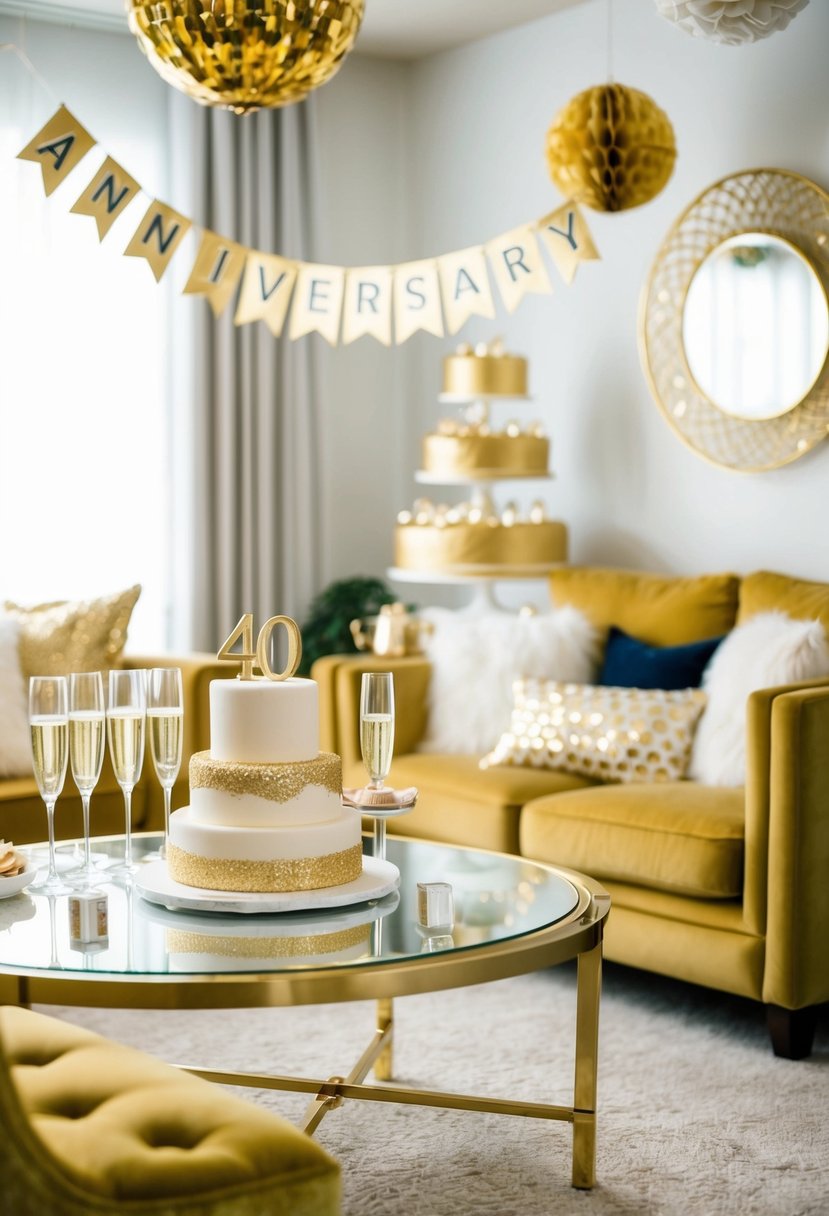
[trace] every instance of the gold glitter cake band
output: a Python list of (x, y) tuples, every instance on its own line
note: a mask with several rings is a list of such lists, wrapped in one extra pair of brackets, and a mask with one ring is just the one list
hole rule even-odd
[(196, 932), (179, 930), (167, 930), (166, 943), (168, 952), (186, 954), (208, 953), (222, 957), (235, 958), (280, 959), (332, 954), (362, 944), (368, 946), (371, 929), (371, 924), (354, 926), (340, 931), (312, 935), (279, 937), (212, 936)]
[(191, 789), (204, 788), (240, 795), (253, 795), (278, 803), (284, 803), (299, 796), (308, 785), (319, 786), (338, 796), (342, 789), (342, 760), (333, 753), (322, 752), (313, 760), (275, 764), (255, 764), (214, 760), (207, 751), (194, 754), (190, 760), (189, 781)]
[(312, 858), (265, 861), (254, 861), (225, 858), (209, 858), (186, 851), (168, 843), (167, 860), (170, 876), (176, 881), (195, 888), (239, 892), (289, 892), (313, 890), (341, 885), (356, 880), (362, 872), (362, 845), (358, 843), (345, 850)]

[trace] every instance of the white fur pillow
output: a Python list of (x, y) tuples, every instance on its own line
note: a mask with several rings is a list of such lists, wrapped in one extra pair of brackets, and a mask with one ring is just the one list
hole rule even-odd
[(28, 721), (28, 711), (26, 687), (20, 668), (18, 652), (19, 624), (13, 617), (0, 613), (0, 777), (32, 776), (32, 763)]
[(742, 785), (745, 780), (746, 758), (746, 702), (750, 693), (760, 689), (829, 675), (829, 646), (824, 628), (819, 621), (794, 620), (779, 611), (757, 615), (733, 630), (719, 646), (704, 673), (702, 685), (708, 695), (708, 702), (697, 728), (688, 775), (701, 783), (727, 786)]
[(516, 616), (505, 613), (467, 613), (435, 608), (420, 613), (436, 627), (425, 649), (432, 665), (427, 733), (418, 750), (436, 753), (482, 755), (492, 749), (511, 720), (513, 681), (524, 676), (588, 684), (594, 679), (597, 661), (597, 638), (594, 628), (579, 610), (567, 605), (543, 616)]

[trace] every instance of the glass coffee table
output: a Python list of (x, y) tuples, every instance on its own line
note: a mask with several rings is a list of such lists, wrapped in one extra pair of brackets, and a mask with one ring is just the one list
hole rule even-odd
[[(376, 1029), (368, 1047), (347, 1075), (319, 1079), (244, 1073), (186, 1064), (188, 1071), (217, 1082), (313, 1094), (302, 1127), (312, 1134), (326, 1113), (352, 1098), (564, 1121), (572, 1125), (572, 1185), (590, 1189), (595, 1181), (596, 1082), (603, 929), (611, 901), (601, 885), (580, 874), (503, 854), (400, 838), (388, 838), (387, 857), (401, 869), (400, 890), (374, 903), (316, 912), (226, 916), (170, 910), (144, 901), (130, 879), (116, 879), (99, 889), (108, 896), (108, 940), (90, 946), (71, 939), (67, 897), (23, 893), (0, 901), (0, 1003), (28, 1005), (35, 1003), (138, 1009), (204, 1009), (316, 1004), (372, 999), (377, 1001)], [(411, 1088), (393, 1084), (393, 998), (456, 988), (520, 975), (574, 959), (578, 960), (574, 1090), (572, 1107)], [(454, 925), (429, 930), (418, 922), (418, 883), (450, 883), (454, 901)], [(96, 853), (122, 857), (123, 837), (95, 839)], [(148, 833), (133, 840), (137, 860), (157, 849), (161, 839)], [(365, 1083), (372, 1069), (375, 1083)]]

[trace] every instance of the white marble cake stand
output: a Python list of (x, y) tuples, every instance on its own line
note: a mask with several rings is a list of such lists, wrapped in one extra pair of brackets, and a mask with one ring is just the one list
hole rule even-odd
[(135, 888), (145, 900), (172, 909), (238, 914), (292, 912), (313, 909), (342, 907), (380, 898), (398, 887), (400, 875), (398, 868), (390, 861), (364, 856), (361, 876), (349, 883), (317, 890), (294, 892), (241, 893), (197, 888), (178, 883), (169, 876), (166, 861), (160, 860), (142, 865), (135, 877)]

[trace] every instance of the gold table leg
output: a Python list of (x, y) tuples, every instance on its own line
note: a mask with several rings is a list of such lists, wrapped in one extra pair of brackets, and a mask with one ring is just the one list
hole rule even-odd
[(595, 1182), (597, 1079), (599, 1009), (601, 986), (602, 947), (599, 943), (594, 948), (578, 956), (577, 989), (577, 1010), (573, 1132), (572, 1182), (574, 1188), (591, 1189)]
[(390, 997), (377, 1000), (376, 1027), (378, 1032), (384, 1035), (385, 1045), (374, 1063), (374, 1074), (376, 1079), (382, 1081), (388, 1081), (392, 1079), (393, 1071), (393, 1001)]

